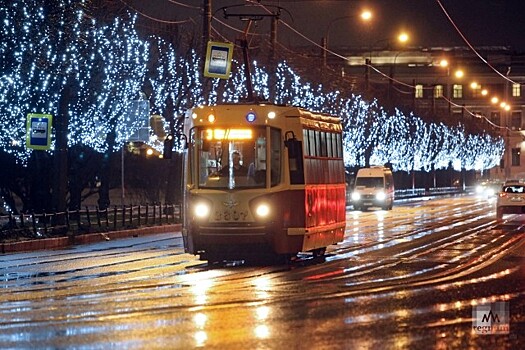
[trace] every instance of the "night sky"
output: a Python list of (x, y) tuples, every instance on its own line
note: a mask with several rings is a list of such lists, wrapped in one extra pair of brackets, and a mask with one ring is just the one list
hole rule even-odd
[[(441, 8), (437, 0), (324, 0), (312, 1), (290, 0), (275, 0), (262, 3), (280, 6), (286, 10), (282, 12), (281, 19), (315, 43), (320, 43), (329, 28), (329, 47), (344, 46), (369, 46), (393, 37), (401, 30), (407, 31), (411, 37), (410, 46), (418, 47), (441, 46), (467, 46)], [(454, 22), (473, 46), (508, 46), (520, 52), (525, 52), (525, 0), (439, 0)], [(147, 14), (158, 18), (170, 20), (181, 20), (192, 18), (200, 22), (202, 0), (151, 0), (147, 2), (139, 0), (122, 0)], [(308, 41), (280, 24), (278, 35), (278, 40), (287, 46), (302, 46), (312, 44)], [(357, 17), (334, 21), (337, 17), (357, 15), (362, 7), (370, 8), (375, 15), (371, 23), (363, 25)], [(233, 4), (242, 4), (243, 0), (212, 0), (213, 12), (222, 7)], [(232, 41), (240, 34), (227, 29), (218, 22), (214, 22), (214, 27)], [(243, 24), (237, 19), (224, 19), (221, 12), (217, 12), (217, 19), (242, 30)], [(264, 19), (253, 30), (259, 33), (268, 33), (268, 19)], [(180, 6), (186, 4), (195, 8)]]

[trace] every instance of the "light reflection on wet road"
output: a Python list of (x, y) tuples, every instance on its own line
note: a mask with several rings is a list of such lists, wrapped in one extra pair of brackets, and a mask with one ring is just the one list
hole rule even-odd
[[(193, 348), (198, 347), (228, 349), (264, 348), (388, 349), (523, 348), (525, 341), (525, 218), (510, 215), (503, 223), (495, 222), (494, 205), (470, 196), (421, 202), (411, 205), (397, 204), (392, 211), (348, 212), (345, 242), (328, 248), (325, 260), (312, 260), (307, 256), (290, 266), (248, 266), (233, 263), (226, 266), (210, 266), (183, 252), (181, 236), (177, 233), (125, 239), (52, 251), (0, 255), (0, 348), (81, 348), (92, 349)], [(510, 311), (510, 333), (502, 335), (477, 335), (472, 332), (472, 310), (477, 305), (501, 301), (508, 302)]]

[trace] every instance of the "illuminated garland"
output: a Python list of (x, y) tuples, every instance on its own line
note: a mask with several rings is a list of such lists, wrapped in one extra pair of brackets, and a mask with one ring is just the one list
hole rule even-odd
[[(234, 61), (231, 79), (226, 80), (212, 79), (204, 86), (200, 71), (203, 63), (194, 51), (183, 57), (177, 53), (175, 46), (155, 37), (149, 39), (150, 45), (137, 37), (134, 19), (126, 22), (116, 18), (111, 25), (101, 26), (86, 17), (82, 10), (83, 0), (56, 0), (53, 7), (43, 0), (13, 0), (8, 7), (0, 8), (0, 148), (25, 162), (31, 152), (25, 148), (25, 117), (30, 112), (57, 114), (60, 97), (68, 80), (72, 85), (73, 94), (69, 100), (69, 145), (86, 145), (99, 152), (106, 152), (110, 146), (107, 141), (107, 134), (114, 133), (116, 138), (113, 150), (119, 149), (139, 127), (144, 127), (149, 114), (166, 114), (168, 99), (174, 101), (174, 117), (182, 116), (188, 107), (206, 103), (237, 102), (247, 96), (243, 65)], [(462, 125), (451, 127), (442, 124), (427, 123), (415, 115), (406, 115), (398, 110), (391, 116), (375, 101), (366, 101), (356, 94), (346, 98), (340, 91), (326, 91), (323, 86), (303, 81), (286, 62), (280, 62), (276, 69), (276, 87), (272, 102), (304, 107), (311, 110), (341, 116), (344, 128), (344, 156), (346, 166), (364, 166), (368, 157), (371, 165), (390, 163), (395, 171), (443, 169), (451, 165), (457, 170), (485, 170), (498, 165), (504, 151), (503, 138), (487, 135), (467, 135)], [(254, 93), (262, 99), (270, 100), (270, 73), (253, 61), (252, 78)], [(140, 99), (147, 81), (152, 88), (148, 101)], [(55, 8), (55, 17), (52, 21), (47, 17), (44, 8)]]

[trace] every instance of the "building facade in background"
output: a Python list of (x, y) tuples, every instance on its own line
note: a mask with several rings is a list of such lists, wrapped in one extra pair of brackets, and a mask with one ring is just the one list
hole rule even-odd
[(460, 123), (464, 124), (468, 132), (486, 131), (504, 138), (505, 144), (505, 152), (499, 166), (480, 176), (503, 180), (510, 179), (525, 179), (525, 159), (521, 156), (525, 149), (525, 125), (524, 121), (525, 107), (525, 54), (518, 54), (506, 47), (485, 47), (477, 49), (477, 54), (467, 47), (415, 48), (414, 49), (373, 51), (343, 48), (345, 60), (332, 56), (327, 63), (330, 69), (336, 69), (346, 78), (362, 81), (362, 87), (366, 96), (370, 98), (377, 98), (383, 106), (391, 110), (398, 108), (404, 112), (412, 112), (428, 121), (443, 122), (449, 125)]

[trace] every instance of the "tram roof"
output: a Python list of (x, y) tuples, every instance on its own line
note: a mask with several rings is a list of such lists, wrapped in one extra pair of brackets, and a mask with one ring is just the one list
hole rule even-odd
[[(198, 125), (203, 125), (217, 123), (222, 124), (224, 120), (223, 118), (227, 117), (228, 122), (235, 123), (244, 123), (249, 122), (253, 125), (272, 124), (279, 124), (289, 118), (302, 118), (304, 124), (311, 124), (312, 121), (321, 122), (332, 124), (340, 124), (340, 118), (329, 114), (310, 111), (301, 107), (286, 105), (282, 105), (267, 103), (244, 103), (229, 103), (213, 105), (206, 105), (195, 107), (188, 112), (186, 117), (193, 120), (193, 124)], [(214, 122), (210, 122), (209, 118), (210, 114), (214, 116)], [(249, 117), (254, 119), (252, 121), (248, 121)], [(283, 121), (282, 117), (286, 117)]]

